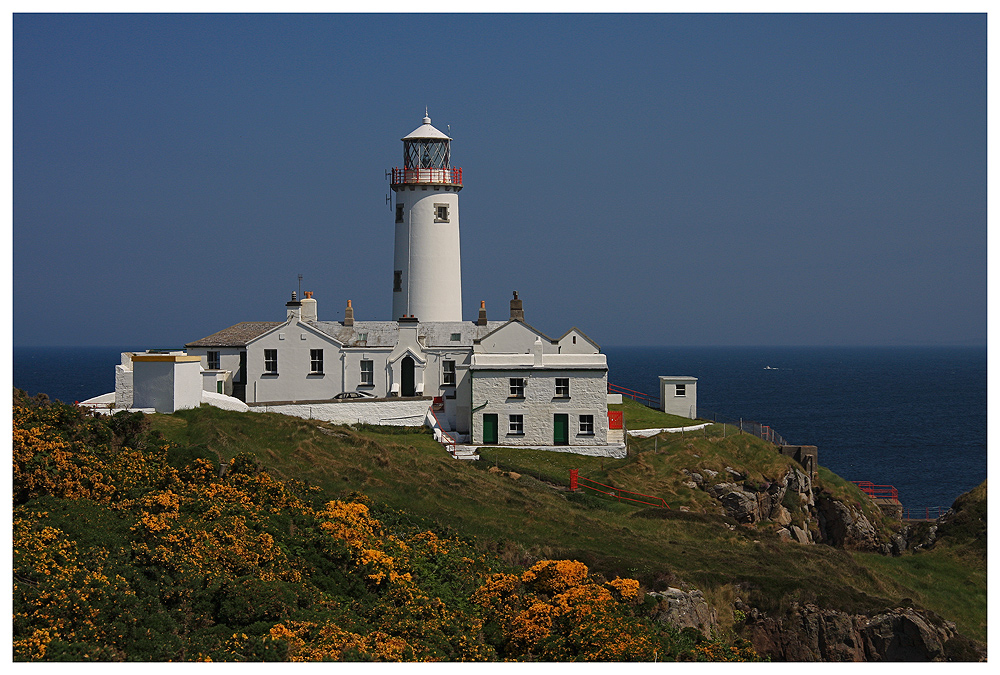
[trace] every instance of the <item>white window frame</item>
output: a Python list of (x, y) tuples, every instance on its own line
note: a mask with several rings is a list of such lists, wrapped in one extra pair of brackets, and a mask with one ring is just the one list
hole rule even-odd
[(369, 386), (374, 385), (374, 361), (370, 359), (362, 359), (360, 362), (360, 385), (365, 386)]
[(686, 397), (686, 384), (675, 384), (675, 394), (674, 392), (675, 397)]
[(323, 349), (310, 349), (310, 374), (323, 374)]
[(524, 418), (523, 414), (509, 414), (509, 426), (508, 435), (524, 435)]
[[(446, 223), (450, 222), (450, 206), (446, 203), (434, 203), (434, 223)], [(443, 210), (443, 218), (442, 215), (442, 208)]]
[(570, 398), (570, 378), (555, 378), (555, 392), (554, 397), (557, 398), (566, 399)]
[(594, 435), (594, 415), (580, 415), (579, 419), (580, 435)]
[(453, 360), (442, 360), (442, 386), (456, 386), (456, 362)]
[(271, 375), (276, 375), (278, 372), (278, 349), (264, 349), (264, 374)]
[(509, 378), (509, 398), (518, 398), (522, 399), (525, 398), (526, 380), (525, 378)]

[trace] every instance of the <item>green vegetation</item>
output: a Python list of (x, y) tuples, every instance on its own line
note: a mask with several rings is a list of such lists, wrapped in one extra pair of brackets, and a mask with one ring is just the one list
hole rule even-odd
[[(687, 584), (702, 590), (719, 612), (724, 631), (740, 621), (732, 606), (736, 598), (769, 612), (782, 612), (793, 600), (851, 612), (873, 612), (908, 604), (933, 610), (973, 637), (985, 636), (985, 551), (973, 517), (955, 520), (950, 527), (952, 545), (895, 559), (780, 541), (771, 522), (746, 527), (728, 519), (707, 492), (689, 487), (683, 471), (717, 472), (714, 482), (734, 481), (727, 468), (739, 470), (745, 483), (759, 486), (780, 478), (794, 463), (761, 440), (720, 424), (697, 431), (630, 440), (628, 457), (622, 460), (510, 448), (485, 449), (479, 462), (453, 461), (425, 429), (343, 426), (267, 413), (240, 414), (207, 407), (165, 415), (114, 418), (107, 423), (79, 420), (51, 405), (34, 409), (49, 428), (91, 430), (74, 444), (101, 448), (88, 476), (110, 471), (105, 464), (127, 448), (157, 454), (159, 465), (182, 473), (194, 464), (204, 474), (191, 494), (243, 475), (268, 476), (316, 514), (330, 501), (365, 505), (369, 518), (412, 550), (414, 535), (432, 531), (458, 558), (415, 557), (393, 542), (373, 547), (399, 562), (391, 571), (415, 580), (421, 597), (439, 598), (453, 622), (484, 620), (483, 639), (472, 653), (437, 624), (428, 636), (398, 635), (410, 648), (407, 658), (495, 658), (516, 653), (512, 609), (494, 597), (487, 605), (501, 614), (487, 616), (469, 597), (492, 574), (525, 574), (524, 569), (546, 560), (575, 560), (586, 565), (596, 588), (609, 579), (635, 579), (648, 591)], [(331, 658), (392, 658), (361, 638), (391, 629), (376, 618), (385, 608), (384, 590), (358, 584), (356, 560), (346, 553), (332, 559), (323, 551), (317, 523), (288, 505), (275, 505), (267, 489), (240, 487), (276, 514), (253, 516), (255, 536), (266, 532), (311, 587), (278, 578), (257, 589), (285, 609), (238, 623), (247, 635), (271, 631), (278, 621), (296, 637), (285, 636), (282, 651), (268, 652), (255, 642), (201, 649), (202, 655), (230, 659), (288, 658), (318, 639), (321, 622), (305, 618), (326, 611), (315, 601), (327, 592), (349, 600), (338, 625), (356, 637), (350, 648), (330, 648)], [(36, 495), (21, 491), (16, 513), (25, 520), (44, 512), (35, 527), (54, 527), (80, 550), (103, 547), (109, 565), (129, 565), (127, 550), (135, 550), (134, 527), (144, 516), (135, 507), (110, 509), (95, 497), (68, 502), (49, 488)], [(567, 491), (570, 468), (586, 478), (666, 499), (669, 509), (622, 503), (599, 494)], [(823, 469), (817, 488), (870, 511), (871, 506), (855, 487)], [(669, 641), (662, 631), (655, 638), (676, 658), (693, 658), (695, 642)], [(190, 530), (217, 532), (203, 522), (205, 510), (191, 515)], [(531, 586), (509, 580), (513, 594), (522, 599), (535, 592)], [(634, 606), (615, 620), (644, 621), (642, 607)], [(215, 614), (219, 636), (236, 626)], [(316, 625), (289, 628), (288, 618)], [(632, 407), (624, 405), (629, 427), (634, 428)], [(147, 605), (151, 622), (161, 598)], [(224, 479), (218, 479), (219, 466), (228, 467)], [(176, 623), (162, 629), (178, 633)]]
[(633, 430), (640, 429), (675, 428), (679, 427), (694, 426), (703, 423), (700, 421), (674, 415), (650, 408), (629, 398), (623, 398), (623, 403), (619, 405), (609, 405), (608, 409), (612, 411), (624, 411), (628, 428)]

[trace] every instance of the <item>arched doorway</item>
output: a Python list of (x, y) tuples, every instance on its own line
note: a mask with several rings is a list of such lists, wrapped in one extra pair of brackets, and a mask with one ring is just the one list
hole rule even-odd
[(406, 397), (412, 397), (416, 395), (414, 381), (414, 360), (409, 356), (405, 356), (401, 362), (401, 396)]

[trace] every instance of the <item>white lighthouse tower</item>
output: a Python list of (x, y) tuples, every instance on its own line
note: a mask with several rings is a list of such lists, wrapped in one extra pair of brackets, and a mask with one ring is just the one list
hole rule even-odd
[(425, 114), (422, 125), (403, 138), (403, 168), (392, 168), (391, 187), (396, 194), (393, 296), (393, 318), (414, 317), (422, 322), (461, 321), (462, 315), (458, 193), (462, 187), (462, 169), (450, 166), (450, 138), (431, 125), (431, 119)]

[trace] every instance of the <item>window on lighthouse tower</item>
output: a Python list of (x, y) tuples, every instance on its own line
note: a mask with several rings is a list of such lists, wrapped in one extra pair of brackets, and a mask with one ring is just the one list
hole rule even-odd
[(449, 223), (449, 208), (447, 204), (435, 204), (435, 218), (434, 222), (438, 223), (442, 222)]

